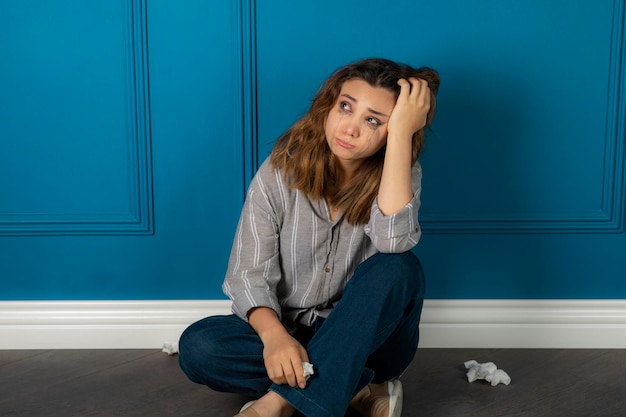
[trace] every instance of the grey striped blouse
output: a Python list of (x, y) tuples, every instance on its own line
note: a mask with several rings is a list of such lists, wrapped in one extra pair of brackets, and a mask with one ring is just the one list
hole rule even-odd
[(384, 217), (374, 201), (369, 222), (365, 225), (353, 226), (339, 216), (332, 222), (328, 206), (324, 200), (314, 201), (307, 198), (298, 190), (288, 188), (280, 170), (275, 170), (267, 159), (259, 169), (250, 185), (235, 235), (223, 288), (224, 292), (233, 302), (233, 313), (246, 321), (249, 310), (255, 307), (269, 307), (275, 310), (281, 320), (290, 331), (296, 323), (311, 325), (317, 316), (325, 317), (340, 298), (343, 288), (359, 264), (377, 252), (396, 253), (407, 251), (414, 247), (420, 238), (421, 232), (417, 219), (421, 187), (421, 168), (418, 162), (412, 169), (413, 198), (399, 213)]

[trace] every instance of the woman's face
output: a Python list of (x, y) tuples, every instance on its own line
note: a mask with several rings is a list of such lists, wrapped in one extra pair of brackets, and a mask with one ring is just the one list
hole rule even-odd
[(396, 102), (394, 93), (386, 89), (372, 86), (360, 79), (352, 79), (344, 83), (335, 104), (327, 116), (325, 127), (326, 138), (328, 145), (344, 169), (351, 173), (366, 158), (378, 152), (386, 143), (387, 135), (387, 123)]

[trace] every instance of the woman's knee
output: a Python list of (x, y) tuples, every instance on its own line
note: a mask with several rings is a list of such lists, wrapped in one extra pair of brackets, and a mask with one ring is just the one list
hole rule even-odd
[(259, 338), (249, 324), (235, 316), (216, 316), (201, 320), (188, 327), (181, 336), (179, 343), (179, 358), (180, 366), (191, 381), (205, 385), (217, 391), (237, 393), (250, 396), (260, 396), (265, 393), (271, 384), (264, 366), (263, 357), (263, 345)]
[(219, 334), (216, 328), (218, 317), (208, 317), (192, 324), (184, 330), (179, 340), (179, 353), (187, 354), (191, 354), (195, 351), (200, 350), (205, 351), (215, 344), (213, 342)]
[(399, 267), (402, 272), (398, 275), (409, 277), (408, 281), (414, 284), (417, 294), (423, 296), (425, 291), (425, 274), (421, 263), (418, 257), (412, 252), (408, 251), (399, 255), (397, 262), (401, 265)]
[(182, 369), (192, 381), (208, 385), (213, 377), (220, 378), (221, 374), (229, 372), (229, 367), (238, 360), (237, 355), (243, 349), (255, 351), (254, 333), (245, 322), (234, 316), (215, 316), (203, 319), (189, 326), (182, 334), (179, 341), (179, 364)]
[(179, 365), (186, 375), (194, 382), (206, 384), (206, 374), (210, 374), (209, 366), (214, 362), (212, 357), (218, 353), (214, 351), (218, 346), (215, 332), (211, 332), (213, 318), (206, 318), (194, 323), (185, 329), (179, 340)]
[(385, 285), (391, 288), (396, 288), (400, 287), (405, 288), (416, 296), (423, 297), (425, 290), (425, 278), (423, 269), (421, 263), (416, 255), (409, 251), (407, 252), (390, 254), (388, 253), (378, 253), (369, 258), (360, 265), (355, 272), (354, 278), (361, 279), (370, 279), (380, 285)]

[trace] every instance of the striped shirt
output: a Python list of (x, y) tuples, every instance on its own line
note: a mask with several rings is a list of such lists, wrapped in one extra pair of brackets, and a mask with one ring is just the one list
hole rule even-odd
[(282, 171), (273, 168), (268, 159), (261, 166), (250, 184), (233, 243), (226, 276), (223, 285), (223, 291), (233, 302), (232, 312), (247, 322), (247, 313), (254, 307), (268, 307), (274, 309), (287, 329), (292, 330), (296, 323), (311, 325), (318, 316), (325, 317), (339, 300), (343, 289), (359, 264), (377, 252), (396, 253), (408, 251), (416, 245), (421, 235), (417, 214), (420, 203), (421, 179), (421, 167), (417, 162), (412, 170), (413, 198), (400, 212), (390, 216), (383, 215), (374, 200), (369, 221), (366, 225), (351, 225), (339, 215), (333, 222), (325, 200), (311, 200), (298, 190), (289, 188), (283, 177)]

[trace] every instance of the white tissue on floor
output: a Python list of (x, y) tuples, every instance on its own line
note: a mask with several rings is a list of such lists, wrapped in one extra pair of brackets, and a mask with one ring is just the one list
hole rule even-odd
[(488, 375), (485, 379), (486, 379), (486, 381), (490, 382), (492, 386), (496, 386), (497, 384), (501, 383), (505, 385), (509, 385), (511, 381), (511, 379), (508, 374), (504, 371), (500, 369), (497, 369), (492, 375)]
[(304, 377), (308, 379), (310, 376), (314, 375), (313, 365), (312, 364), (307, 362), (303, 362), (304, 374), (303, 372)]
[(169, 355), (177, 354), (178, 352), (178, 343), (169, 341), (170, 342), (165, 342), (162, 349), (162, 352), (166, 353)]
[(482, 379), (490, 382), (493, 387), (501, 383), (505, 385), (510, 385), (511, 379), (509, 376), (504, 370), (498, 369), (496, 365), (492, 362), (483, 363), (479, 363), (474, 360), (471, 360), (464, 363), (466, 369), (468, 369), (467, 376), (469, 382)]

